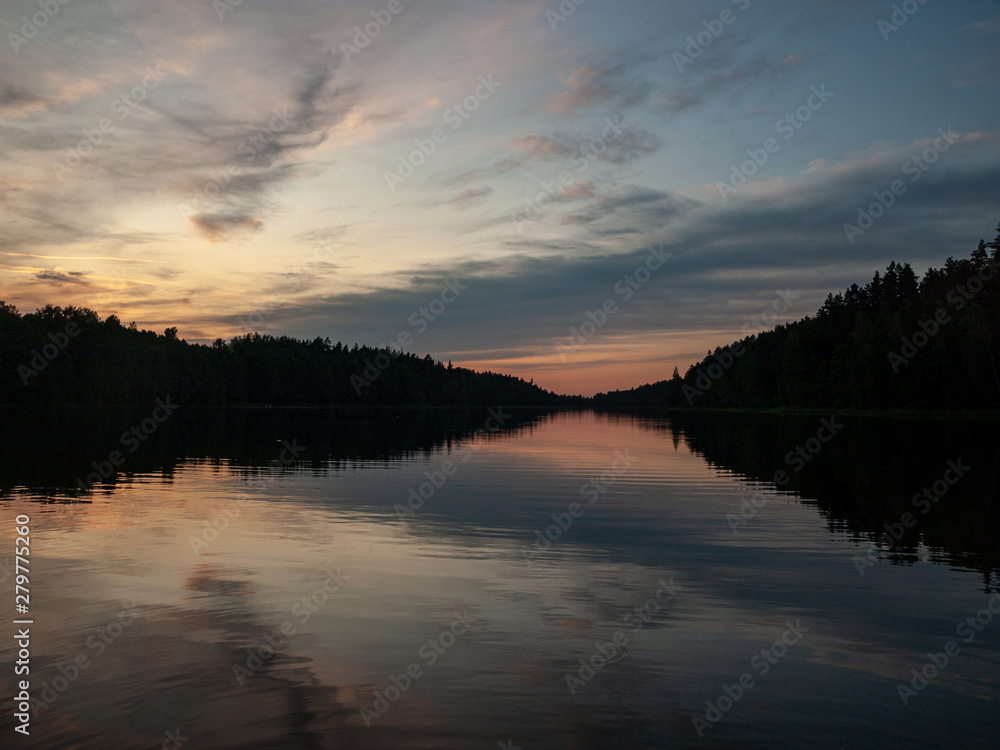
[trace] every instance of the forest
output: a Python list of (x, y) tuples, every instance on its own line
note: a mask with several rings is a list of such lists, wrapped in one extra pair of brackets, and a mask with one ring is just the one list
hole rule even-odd
[(397, 350), (346, 345), (319, 338), (310, 341), (252, 333), (209, 345), (189, 343), (179, 338), (176, 327), (167, 328), (162, 334), (124, 324), (113, 314), (104, 319), (88, 308), (46, 306), (33, 313), (20, 314), (15, 307), (0, 301), (0, 405), (146, 405), (167, 396), (180, 405), (209, 406), (271, 405), (277, 406), (566, 406), (584, 403), (584, 399), (556, 395), (518, 377), (492, 372), (477, 372)]
[(815, 314), (739, 340), (710, 352), (682, 376), (676, 367), (672, 378), (628, 390), (599, 394), (593, 399), (597, 407), (746, 408), (828, 408), (924, 410), (1000, 410), (1000, 225), (991, 243), (981, 240), (969, 259), (948, 258), (941, 269), (931, 268), (919, 279), (908, 263), (892, 262), (863, 287), (853, 284), (843, 292), (830, 295)]

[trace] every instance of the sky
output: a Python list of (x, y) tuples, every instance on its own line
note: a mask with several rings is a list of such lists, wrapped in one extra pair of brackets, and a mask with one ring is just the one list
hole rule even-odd
[(463, 366), (513, 373), (556, 392), (589, 394), (661, 380), (741, 336), (814, 313), (829, 293), (866, 281), (892, 260), (911, 263), (918, 274), (993, 238), (1000, 214), (1000, 3), (995, 0), (836, 0), (623, 0), (341, 0), (2, 0), (0, 20), (0, 297), (26, 313), (46, 304), (84, 306), (158, 332), (173, 325), (188, 342), (209, 342), (250, 331), (399, 348)]

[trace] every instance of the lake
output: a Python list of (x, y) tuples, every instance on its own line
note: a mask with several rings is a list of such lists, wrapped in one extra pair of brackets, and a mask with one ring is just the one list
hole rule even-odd
[[(0, 461), (5, 628), (0, 644), (4, 747), (75, 748), (831, 748), (997, 748), (1000, 729), (1000, 503), (997, 490), (1000, 426), (995, 422), (815, 415), (679, 413), (665, 416), (505, 409), (461, 411), (159, 410), (5, 412), (6, 446)], [(14, 735), (16, 631), (30, 617), (31, 736)], [(26, 515), (30, 532), (30, 612), (14, 613), (14, 531)]]

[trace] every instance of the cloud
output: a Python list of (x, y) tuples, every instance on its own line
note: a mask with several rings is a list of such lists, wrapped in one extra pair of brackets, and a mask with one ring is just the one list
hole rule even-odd
[(608, 72), (584, 63), (573, 68), (564, 74), (563, 78), (567, 91), (550, 96), (547, 108), (562, 115), (567, 116), (576, 114), (576, 110), (581, 107), (610, 101), (615, 95), (614, 89), (605, 82)]
[(554, 158), (568, 158), (574, 151), (572, 145), (558, 141), (554, 138), (533, 134), (516, 138), (508, 143), (508, 147), (528, 156), (539, 157), (542, 161)]
[(663, 191), (637, 186), (623, 186), (598, 199), (591, 209), (590, 214), (600, 218), (610, 216), (620, 211), (637, 209), (654, 212), (657, 218), (665, 219), (677, 215), (683, 208), (685, 204), (691, 205), (691, 200), (677, 198)]
[(612, 130), (606, 120), (593, 127), (583, 122), (576, 134), (557, 133), (551, 136), (532, 134), (514, 139), (508, 143), (508, 147), (536, 160), (544, 162), (553, 160), (574, 161), (578, 159), (589, 161), (599, 161), (620, 166), (656, 152), (664, 147), (664, 142), (660, 136), (639, 126), (621, 120), (617, 122), (620, 131)]
[(568, 198), (592, 198), (596, 195), (593, 181), (588, 180), (579, 180), (569, 185), (562, 190), (561, 195)]
[(190, 217), (191, 221), (201, 234), (214, 243), (226, 239), (235, 234), (246, 231), (257, 232), (263, 227), (263, 222), (259, 217), (248, 216), (217, 214), (203, 214)]
[(566, 117), (576, 116), (580, 109), (601, 105), (608, 105), (619, 111), (647, 100), (653, 89), (652, 85), (645, 81), (629, 80), (632, 68), (638, 64), (639, 59), (630, 59), (603, 67), (587, 62), (579, 63), (563, 71), (560, 77), (566, 90), (549, 96), (547, 100), (547, 109)]
[(750, 59), (739, 61), (729, 59), (728, 53), (717, 53), (721, 58), (716, 65), (703, 64), (699, 69), (709, 69), (692, 83), (663, 93), (659, 99), (660, 103), (672, 112), (677, 113), (706, 103), (713, 95), (738, 87), (742, 95), (750, 84), (761, 82), (771, 85), (784, 79), (792, 72), (817, 55), (814, 51), (804, 51), (779, 59), (771, 55), (758, 54)]
[(445, 205), (452, 205), (463, 209), (480, 202), (481, 200), (494, 193), (494, 188), (486, 186), (481, 188), (468, 188), (458, 195), (446, 201)]
[(995, 19), (974, 22), (962, 27), (963, 30), (971, 30), (979, 32), (983, 34), (993, 34), (1000, 33), (1000, 15)]
[[(581, 122), (573, 134), (558, 132), (551, 135), (530, 134), (516, 137), (507, 142), (507, 148), (516, 152), (516, 156), (504, 156), (484, 165), (440, 174), (433, 182), (443, 186), (465, 185), (471, 182), (493, 181), (513, 174), (534, 164), (561, 161), (577, 169), (582, 164), (590, 165), (597, 162), (623, 167), (660, 150), (667, 144), (656, 133), (618, 118), (606, 118), (592, 122)], [(615, 123), (621, 132), (611, 129), (609, 122)], [(544, 179), (552, 179), (556, 175), (545, 175)]]
[(332, 225), (311, 230), (294, 235), (295, 240), (311, 244), (338, 246), (339, 240), (345, 238), (352, 229), (352, 225)]
[(671, 111), (677, 113), (704, 103), (704, 98), (698, 93), (692, 90), (686, 89), (680, 89), (661, 94), (660, 102)]
[(151, 275), (165, 281), (171, 281), (178, 277), (184, 273), (183, 269), (172, 268), (164, 266), (151, 271)]
[(472, 182), (491, 180), (506, 176), (526, 165), (527, 161), (522, 155), (515, 157), (503, 157), (485, 165), (464, 169), (445, 171), (433, 179), (431, 183), (443, 186), (463, 185)]
[(803, 52), (788, 56), (780, 62), (780, 67), (785, 68), (792, 68), (797, 67), (803, 64), (807, 58), (807, 55)]
[(332, 85), (333, 69), (317, 65), (314, 70), (305, 73), (291, 93), (292, 105), (274, 107), (252, 127), (223, 118), (209, 110), (199, 113), (171, 111), (169, 117), (193, 135), (192, 148), (201, 153), (202, 171), (189, 170), (188, 187), (194, 195), (190, 203), (210, 220), (194, 222), (201, 228), (209, 230), (207, 236), (214, 240), (224, 239), (230, 233), (217, 231), (216, 216), (235, 212), (254, 215), (262, 222), (260, 215), (271, 207), (270, 191), (279, 184), (290, 181), (301, 173), (303, 166), (290, 161), (297, 154), (315, 149), (323, 143), (330, 128), (343, 121), (354, 105), (357, 94), (357, 87)]
[(30, 112), (44, 110), (48, 106), (44, 98), (13, 85), (3, 85), (0, 89), (0, 121), (13, 117), (22, 117)]
[(54, 284), (90, 285), (86, 278), (87, 274), (85, 272), (65, 271), (54, 270), (48, 270), (40, 271), (34, 274), (34, 278), (38, 281)]

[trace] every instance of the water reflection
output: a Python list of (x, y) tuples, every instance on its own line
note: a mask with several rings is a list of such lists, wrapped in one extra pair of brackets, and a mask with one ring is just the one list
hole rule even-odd
[[(831, 532), (846, 533), (864, 543), (863, 552), (887, 533), (887, 523), (896, 534), (875, 547), (877, 557), (895, 564), (913, 564), (922, 558), (980, 571), (987, 593), (1000, 567), (1000, 501), (998, 474), (1000, 467), (1000, 426), (995, 421), (859, 417), (839, 420), (847, 425), (846, 430), (790, 477), (789, 491), (817, 508)], [(779, 469), (788, 468), (783, 458), (792, 448), (807, 441), (821, 417), (749, 413), (737, 417), (688, 412), (674, 414), (665, 428), (682, 437), (709, 462), (755, 482), (768, 482)], [(942, 478), (961, 475), (950, 467), (969, 467), (960, 480), (943, 491)], [(917, 523), (899, 528), (900, 518), (909, 511)]]
[[(181, 411), (92, 493), (73, 488), (75, 476), (113, 449), (134, 413), (11, 416), (19, 442), (2, 460), (4, 514), (32, 516), (33, 697), (54, 701), (33, 720), (28, 747), (171, 747), (229, 747), (494, 748), (501, 742), (524, 748), (690, 747), (993, 747), (1000, 725), (997, 700), (1000, 623), (988, 625), (906, 706), (896, 687), (953, 638), (962, 619), (988, 608), (997, 583), (996, 426), (844, 419), (845, 428), (777, 492), (769, 483), (789, 450), (815, 434), (819, 418), (679, 415), (667, 418), (579, 413), (513, 413), (499, 430), (486, 429), (487, 412), (368, 413), (271, 411), (217, 413)], [(973, 468), (892, 550), (879, 552), (861, 576), (854, 560), (956, 456)], [(756, 491), (773, 498), (735, 532), (725, 519)], [(0, 644), (2, 695), (14, 695), (13, 650), (5, 638)], [(714, 723), (710, 711), (746, 673), (754, 682)], [(802, 637), (776, 656), (790, 624), (801, 628)], [(291, 462), (279, 459), (289, 446), (303, 449)], [(5, 526), (0, 538), (9, 550), (13, 532)]]

